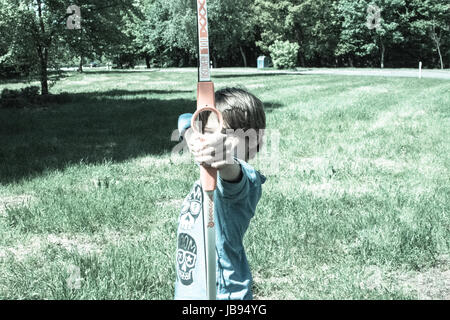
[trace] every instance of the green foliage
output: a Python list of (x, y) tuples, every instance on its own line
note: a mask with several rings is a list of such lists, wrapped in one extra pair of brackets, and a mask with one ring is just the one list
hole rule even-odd
[(297, 58), (299, 47), (298, 43), (292, 43), (288, 41), (282, 41), (276, 40), (269, 48), (270, 53), (274, 67), (278, 69), (291, 69), (297, 67)]
[[(135, 44), (141, 54), (148, 57), (155, 66), (164, 67), (174, 65), (178, 57), (178, 47), (183, 43), (189, 42), (191, 45), (184, 45), (185, 53), (192, 54), (194, 50), (194, 41), (195, 33), (194, 12), (192, 8), (188, 7), (178, 13), (178, 16), (183, 14), (192, 17), (190, 24), (186, 21), (180, 24), (182, 19), (178, 17), (179, 37), (175, 31), (175, 26), (171, 26), (171, 22), (175, 23), (177, 18), (173, 15), (178, 12), (170, 8), (178, 3), (157, 0), (153, 1), (147, 1), (142, 4), (142, 8), (143, 13), (146, 18), (139, 22), (134, 29)], [(192, 29), (191, 32), (185, 32), (184, 28)]]
[(35, 86), (30, 86), (21, 89), (15, 90), (10, 89), (6, 88), (2, 90), (0, 97), (0, 108), (23, 108), (31, 103), (35, 100), (39, 93), (39, 87)]
[(315, 64), (330, 63), (334, 63), (333, 56), (340, 30), (340, 28), (335, 5), (338, 0), (285, 0), (281, 1), (259, 0), (255, 0), (253, 11), (256, 21), (256, 25), (261, 34), (260, 39), (255, 43), (263, 52), (268, 53), (270, 45), (277, 40), (287, 40), (298, 43), (300, 46), (299, 56), (301, 65), (305, 65), (309, 61)]
[(132, 0), (115, 0), (111, 1), (107, 0), (95, 1), (82, 0), (76, 3), (80, 7), (82, 20), (80, 30), (72, 30), (65, 28), (61, 32), (67, 47), (72, 55), (80, 59), (87, 58), (92, 60), (103, 55), (107, 57), (111, 60), (115, 60), (119, 62), (126, 61), (130, 65), (129, 60), (133, 60), (131, 64), (133, 64), (136, 57), (131, 58), (131, 56), (136, 56), (137, 52), (133, 44), (134, 38), (132, 32), (133, 27), (142, 17), (141, 11), (137, 6), (139, 5)]
[(94, 53), (103, 54), (115, 49), (117, 45), (124, 45), (127, 39), (124, 35), (126, 31), (125, 24), (127, 17), (133, 14), (138, 14), (138, 10), (133, 7), (134, 0), (100, 0), (95, 2), (82, 0), (77, 1), (82, 17), (81, 30), (68, 30), (66, 23), (69, 16), (67, 12), (68, 2), (64, 0), (0, 0), (0, 27), (5, 36), (0, 42), (0, 69), (5, 62), (10, 67), (23, 70), (25, 65), (33, 65), (40, 78), (42, 95), (47, 94), (49, 90), (48, 81), (48, 68), (56, 68), (71, 55), (82, 56), (90, 56)]
[[(144, 2), (143, 11), (146, 18), (140, 22), (134, 30), (135, 42), (141, 53), (148, 56), (159, 66), (177, 66), (196, 65), (197, 45), (197, 36), (196, 5), (195, 1), (177, 0), (172, 1), (158, 0)], [(250, 9), (253, 0), (209, 0), (207, 4), (210, 39), (211, 59), (222, 65), (229, 63), (233, 57), (239, 57), (239, 47), (254, 45), (253, 27)]]
[(438, 0), (421, 1), (415, 0), (411, 2), (409, 16), (410, 20), (409, 29), (413, 36), (418, 36), (427, 44), (426, 46), (435, 49), (439, 58), (440, 68), (444, 68), (444, 56), (448, 56), (449, 51), (450, 53), (450, 27), (449, 23), (450, 19), (450, 2), (444, 3)]
[[(405, 39), (400, 28), (405, 19), (404, 14), (404, 10), (407, 3), (403, 0), (381, 0), (375, 2), (371, 0), (354, 1), (348, 0), (340, 0), (337, 6), (338, 14), (342, 21), (342, 29), (338, 45), (336, 51), (336, 55), (344, 55), (353, 54), (359, 57), (374, 56), (380, 54), (380, 61), (381, 67), (384, 67), (384, 61), (387, 48), (392, 48), (394, 45), (402, 43)], [(369, 11), (369, 6), (375, 6), (380, 16), (372, 21), (370, 17), (374, 13)], [(368, 21), (373, 24), (373, 28), (369, 28)]]
[(299, 9), (291, 0), (276, 1), (264, 0), (255, 0), (255, 3), (253, 11), (256, 18), (257, 24), (261, 31), (261, 39), (256, 42), (257, 46), (259, 46), (263, 52), (269, 52), (269, 47), (277, 40), (287, 39), (290, 40), (301, 40), (299, 39), (295, 39), (296, 32), (299, 31), (298, 20), (300, 18)]
[(30, 86), (19, 89), (12, 89), (4, 88), (0, 95), (0, 108), (14, 108), (18, 109), (26, 107), (32, 108), (35, 107), (42, 107), (47, 106), (50, 104), (61, 104), (66, 103), (70, 101), (70, 96), (65, 92), (57, 94), (40, 95), (40, 88), (37, 86)]
[(30, 34), (24, 33), (24, 27), (30, 22), (32, 18), (26, 9), (16, 1), (0, 0), (0, 78), (9, 78), (23, 76), (28, 76), (36, 70), (37, 60), (33, 46), (33, 42)]
[[(366, 66), (416, 67), (419, 61), (423, 61), (425, 67), (444, 67), (450, 62), (450, 3), (441, 0), (282, 0), (208, 0), (211, 58), (215, 66), (225, 66), (256, 65), (256, 58), (262, 54), (268, 55), (270, 47), (276, 40), (299, 44), (298, 63), (302, 66)], [(64, 0), (0, 0), (0, 77), (7, 78), (35, 73), (42, 77), (42, 86), (45, 93), (45, 68), (57, 68), (62, 65), (82, 64), (87, 59), (115, 61), (118, 67), (135, 66), (141, 58), (146, 60), (148, 66), (170, 67), (197, 66), (197, 44), (196, 3), (192, 0), (100, 0), (96, 1), (80, 0), (76, 3), (81, 9), (82, 21), (80, 30), (68, 30), (66, 26), (68, 1)], [(379, 25), (372, 30), (367, 27), (368, 5), (374, 5), (381, 9)]]
[[(365, 66), (384, 66), (384, 60), (393, 66), (416, 66), (419, 60), (434, 61), (432, 57), (433, 51), (440, 52), (444, 61), (449, 58), (449, 4), (445, 4), (440, 0), (424, 1), (386, 0), (360, 0), (356, 1), (348, 0), (285, 0), (281, 1), (255, 0), (253, 8), (256, 30), (260, 32), (260, 36), (255, 43), (264, 53), (268, 53), (269, 46), (276, 40), (287, 40), (298, 43), (300, 47), (299, 57), (301, 65), (345, 65), (347, 60), (351, 65), (355, 64)], [(367, 27), (369, 5), (376, 5), (381, 11), (380, 22), (378, 27), (372, 30)], [(414, 29), (422, 29), (422, 35), (418, 36)], [(418, 18), (420, 27), (414, 27), (414, 23)], [(437, 44), (441, 47), (438, 51)]]

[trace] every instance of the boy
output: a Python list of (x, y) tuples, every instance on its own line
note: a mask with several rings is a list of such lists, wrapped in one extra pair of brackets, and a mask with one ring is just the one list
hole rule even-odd
[[(214, 122), (211, 116), (207, 121), (202, 139), (190, 129), (186, 130), (185, 137), (189, 149), (197, 163), (214, 167), (218, 169), (217, 187), (214, 193), (214, 203), (216, 222), (216, 279), (218, 300), (249, 300), (253, 298), (252, 289), (252, 278), (243, 246), (243, 237), (255, 212), (256, 206), (261, 196), (262, 190), (261, 186), (267, 179), (247, 163), (259, 150), (262, 138), (262, 133), (266, 126), (265, 115), (262, 102), (252, 94), (240, 88), (225, 88), (215, 93), (216, 107), (222, 114), (224, 123), (221, 134), (212, 134)], [(179, 219), (179, 225), (177, 235), (177, 243), (175, 299), (206, 299), (203, 278), (204, 278), (204, 261), (202, 261), (202, 229), (201, 216), (203, 191), (198, 180), (184, 201)], [(235, 130), (254, 133), (254, 138), (247, 139), (231, 133)]]

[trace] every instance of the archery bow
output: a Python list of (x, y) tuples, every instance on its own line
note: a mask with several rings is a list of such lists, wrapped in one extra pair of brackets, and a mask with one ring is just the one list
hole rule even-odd
[[(206, 0), (197, 0), (198, 50), (198, 75), (197, 98), (197, 110), (192, 117), (191, 127), (197, 132), (202, 133), (196, 126), (196, 120), (202, 112), (207, 111), (216, 114), (219, 124), (217, 131), (220, 131), (223, 123), (222, 117), (220, 113), (215, 107), (214, 85), (211, 79), (208, 28), (207, 11)], [(214, 206), (214, 191), (216, 187), (217, 179), (217, 169), (210, 167), (202, 166), (200, 168), (200, 179), (204, 194), (203, 199), (203, 225), (205, 257), (206, 295), (209, 300), (216, 300), (216, 249)]]

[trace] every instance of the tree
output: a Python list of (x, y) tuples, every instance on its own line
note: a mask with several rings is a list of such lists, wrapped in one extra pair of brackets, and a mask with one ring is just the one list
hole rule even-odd
[(22, 46), (21, 50), (29, 50), (34, 53), (38, 64), (38, 72), (41, 84), (41, 95), (49, 94), (48, 79), (48, 71), (49, 65), (56, 63), (60, 51), (65, 50), (68, 46), (78, 54), (94, 48), (99, 49), (103, 45), (116, 36), (122, 25), (116, 23), (122, 19), (123, 15), (133, 10), (133, 0), (98, 0), (93, 4), (86, 0), (79, 0), (78, 4), (82, 12), (82, 19), (85, 14), (87, 28), (84, 29), (83, 38), (87, 36), (88, 41), (70, 41), (73, 32), (69, 35), (67, 28), (66, 23), (68, 18), (73, 12), (66, 13), (70, 3), (66, 0), (2, 0), (2, 11), (9, 12), (13, 17), (10, 28), (21, 32), (16, 34), (21, 40), (16, 43)]
[(30, 73), (32, 68), (37, 62), (33, 53), (33, 48), (31, 44), (31, 38), (22, 36), (22, 28), (19, 26), (26, 23), (26, 17), (20, 15), (20, 11), (16, 10), (7, 0), (0, 0), (0, 77), (10, 77), (22, 75), (26, 76)]
[[(197, 14), (196, 1), (186, 0), (175, 0), (171, 1), (159, 0), (152, 0), (143, 3), (144, 11), (146, 18), (135, 29), (136, 44), (142, 54), (164, 66), (174, 64), (178, 66), (195, 63), (197, 51), (197, 24), (196, 20)], [(253, 38), (253, 29), (251, 25), (251, 7), (253, 0), (208, 0), (208, 17), (210, 37), (211, 57), (215, 65), (221, 62), (229, 61), (234, 52), (239, 52), (243, 65), (247, 64), (244, 48), (246, 44), (252, 43)]]
[(257, 24), (261, 31), (260, 32), (261, 40), (257, 41), (256, 44), (265, 53), (269, 53), (269, 47), (277, 40), (295, 42), (301, 45), (303, 38), (302, 34), (301, 15), (300, 10), (302, 1), (298, 0), (284, 0), (280, 1), (262, 0), (255, 0), (254, 13)]
[[(256, 55), (270, 53), (269, 48), (276, 40), (299, 44), (297, 59), (302, 66), (356, 65), (373, 66), (416, 66), (419, 60), (443, 68), (450, 57), (450, 2), (442, 0), (208, 0), (211, 56), (215, 66), (245, 66), (256, 63)], [(48, 93), (48, 70), (56, 68), (63, 63), (78, 61), (81, 70), (85, 59), (111, 59), (121, 66), (132, 66), (138, 58), (145, 58), (147, 66), (191, 66), (196, 64), (197, 45), (196, 0), (78, 0), (74, 3), (81, 9), (81, 29), (68, 30), (66, 22), (71, 13), (66, 10), (73, 2), (69, 0), (0, 0), (0, 76), (24, 75), (35, 73), (39, 75), (43, 94)]]
[[(387, 47), (404, 42), (404, 37), (401, 32), (400, 26), (403, 20), (402, 16), (405, 11), (406, 4), (405, 0), (378, 0), (377, 4), (379, 5), (380, 17), (378, 24), (372, 31), (372, 35), (376, 50), (379, 50), (380, 54), (380, 67), (384, 69), (386, 52)], [(368, 52), (370, 52), (370, 45), (366, 46)]]
[(112, 56), (119, 54), (130, 46), (133, 40), (130, 30), (132, 28), (134, 20), (143, 18), (143, 17), (135, 2), (129, 1), (96, 1), (94, 5), (91, 1), (78, 1), (82, 15), (82, 19), (81, 28), (73, 30), (65, 29), (62, 34), (69, 47), (70, 51), (80, 58), (79, 70), (82, 71), (82, 67), (84, 58), (92, 58), (96, 56), (108, 55)]
[(427, 36), (432, 41), (434, 49), (435, 49), (438, 55), (441, 69), (444, 69), (442, 49), (443, 44), (450, 42), (450, 38), (449, 33), (450, 29), (449, 25), (450, 17), (450, 3), (442, 3), (442, 1), (434, 0), (413, 0), (410, 7), (411, 15), (411, 19), (410, 28), (412, 33), (420, 35), (423, 38)]
[(243, 48), (249, 43), (254, 42), (253, 26), (254, 20), (251, 16), (251, 11), (253, 0), (213, 0), (208, 3), (210, 11), (209, 15), (210, 19), (211, 41), (211, 45), (213, 52), (213, 59), (221, 59), (225, 60), (229, 57), (231, 52), (235, 52), (239, 50), (242, 60), (243, 67), (247, 67), (247, 59)]
[(311, 64), (320, 66), (329, 65), (339, 65), (334, 53), (338, 42), (340, 31), (340, 26), (336, 6), (337, 0), (305, 0), (302, 5), (301, 18), (304, 22), (303, 31), (303, 46), (305, 58)]
[[(402, 15), (406, 12), (405, 7), (406, 5), (405, 0), (380, 0), (376, 1), (366, 0), (340, 0), (337, 4), (338, 13), (342, 22), (342, 28), (336, 52), (337, 55), (348, 55), (350, 59), (353, 54), (360, 57), (369, 57), (379, 51), (380, 68), (384, 68), (387, 49), (404, 41), (404, 37), (400, 31), (400, 27), (403, 20)], [(351, 65), (354, 63), (350, 60)]]
[(256, 28), (260, 29), (261, 40), (257, 41), (256, 43), (264, 53), (268, 53), (270, 47), (276, 40), (287, 41), (299, 44), (300, 49), (298, 53), (298, 57), (301, 65), (314, 64), (322, 65), (335, 64), (334, 54), (337, 43), (339, 37), (340, 27), (338, 23), (336, 4), (338, 0), (285, 0), (281, 1), (261, 0), (256, 0), (254, 7), (254, 15), (257, 21)]
[[(188, 63), (195, 61), (192, 57), (196, 51), (195, 41), (196, 31), (194, 1), (177, 1), (149, 0), (145, 1), (141, 0), (140, 2), (145, 19), (140, 20), (132, 29), (132, 33), (134, 38), (133, 44), (139, 54), (145, 58), (148, 67), (153, 63), (163, 67), (172, 65)], [(181, 63), (176, 60), (182, 60)]]

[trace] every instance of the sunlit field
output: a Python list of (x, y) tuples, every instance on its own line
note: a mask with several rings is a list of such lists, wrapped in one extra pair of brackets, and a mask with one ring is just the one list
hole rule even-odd
[[(255, 299), (450, 299), (450, 81), (441, 79), (287, 74), (280, 73), (244, 72), (234, 69), (212, 73), (216, 88), (239, 85), (247, 88), (265, 103), (268, 129), (279, 133), (278, 169), (265, 172), (266, 164), (259, 161), (253, 164), (267, 175), (262, 198), (244, 241), (254, 280)], [(181, 164), (171, 159), (171, 151), (177, 143), (171, 140), (179, 114), (195, 110), (197, 75), (193, 70), (92, 71), (83, 74), (67, 73), (50, 90), (61, 98), (40, 106), (17, 109), (0, 109), (0, 299), (172, 299), (175, 279), (175, 254), (177, 221), (182, 201), (199, 175), (195, 163)], [(0, 84), (0, 89), (24, 86), (12, 82)]]

